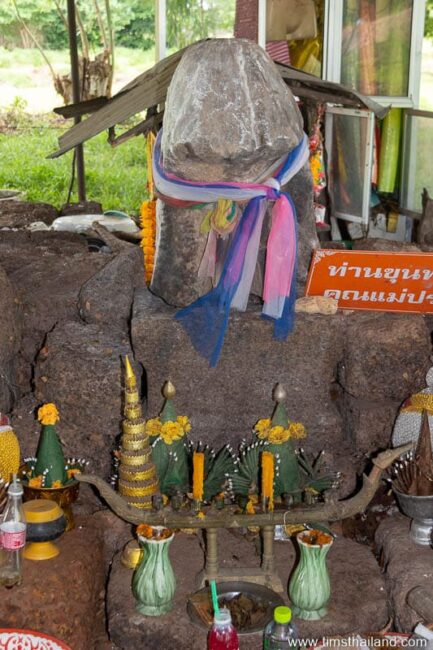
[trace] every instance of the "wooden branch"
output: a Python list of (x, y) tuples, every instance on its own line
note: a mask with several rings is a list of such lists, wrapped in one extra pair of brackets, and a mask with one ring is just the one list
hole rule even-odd
[(114, 74), (115, 58), (114, 33), (111, 12), (110, 0), (105, 0), (105, 8), (106, 12), (108, 29), (110, 49), (109, 50), (111, 61), (110, 76), (108, 82), (108, 94), (111, 96), (112, 83)]
[[(89, 44), (85, 27), (81, 16), (81, 12), (80, 12), (76, 2), (75, 3), (75, 9), (76, 19), (79, 27), (80, 37), (82, 45), (82, 53), (83, 59), (90, 60), (90, 51)], [(84, 75), (84, 68), (83, 70), (83, 77)]]
[(341, 104), (348, 106), (361, 107), (363, 102), (358, 101), (354, 98), (349, 98), (345, 96), (332, 93), (323, 92), (304, 87), (297, 82), (292, 82), (286, 78), (284, 80), (291, 90), (294, 95), (302, 98), (315, 100), (315, 102), (335, 104)]
[(68, 32), (68, 28), (69, 28), (67, 19), (65, 14), (60, 5), (58, 0), (53, 0), (56, 7), (56, 9), (65, 27), (67, 32)]
[(41, 46), (36, 38), (30, 29), (25, 22), (20, 13), (17, 5), (15, 0), (11, 0), (17, 17), (19, 21), (22, 25), (24, 29), (30, 37), (44, 59), (50, 70), (50, 71), (54, 81), (57, 77), (54, 69)]
[(104, 26), (101, 13), (98, 2), (98, 0), (94, 0), (94, 6), (95, 8), (98, 25), (100, 30), (103, 47), (107, 50), (109, 49), (109, 45)]
[(398, 448), (381, 452), (373, 461), (373, 467), (368, 477), (364, 474), (362, 489), (353, 497), (344, 501), (325, 503), (320, 505), (295, 507), (287, 511), (275, 511), (271, 513), (259, 513), (252, 515), (239, 512), (236, 506), (230, 506), (220, 511), (210, 511), (202, 520), (186, 511), (174, 511), (168, 508), (160, 511), (145, 512), (130, 505), (104, 481), (99, 477), (92, 475), (80, 474), (76, 475), (77, 480), (94, 486), (113, 512), (122, 519), (133, 524), (146, 523), (152, 525), (160, 525), (172, 528), (232, 528), (252, 526), (272, 526), (276, 525), (315, 522), (337, 521), (357, 514), (364, 511), (372, 499), (378, 487), (382, 471), (388, 467), (402, 454), (412, 448), (414, 444), (410, 443)]

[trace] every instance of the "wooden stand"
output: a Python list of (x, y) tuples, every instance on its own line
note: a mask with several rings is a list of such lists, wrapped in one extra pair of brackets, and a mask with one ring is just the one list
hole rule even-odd
[(222, 582), (245, 581), (263, 585), (277, 592), (284, 593), (285, 590), (281, 581), (275, 570), (274, 539), (274, 525), (270, 526), (263, 526), (261, 529), (263, 540), (263, 550), (261, 567), (254, 568), (220, 568), (218, 564), (217, 528), (206, 528), (206, 561), (205, 568), (197, 575), (196, 582), (197, 589), (201, 589), (211, 579), (215, 579), (218, 583)]

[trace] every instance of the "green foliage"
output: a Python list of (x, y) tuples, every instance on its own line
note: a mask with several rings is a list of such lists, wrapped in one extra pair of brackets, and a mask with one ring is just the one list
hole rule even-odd
[(10, 129), (24, 128), (28, 126), (30, 117), (26, 112), (27, 104), (26, 100), (22, 97), (16, 96), (10, 105), (6, 109), (0, 119), (0, 125), (3, 121)]
[(427, 0), (426, 5), (426, 12), (425, 23), (424, 36), (429, 39), (433, 40), (433, 0)]
[(116, 3), (113, 6), (113, 12), (115, 24), (115, 43), (130, 48), (148, 50), (155, 44), (155, 20), (154, 3), (141, 0), (130, 0), (127, 7), (120, 11)]
[(204, 2), (203, 0), (167, 0), (167, 36), (168, 46), (179, 49), (200, 39), (226, 32), (233, 33), (235, 2), (231, 0), (220, 0)]
[[(59, 208), (66, 202), (71, 174), (72, 152), (54, 160), (47, 160), (46, 156), (58, 147), (57, 137), (64, 131), (46, 121), (25, 131), (21, 130), (0, 134), (0, 188), (5, 189), (20, 189), (24, 191), (28, 200), (49, 202)], [(102, 134), (84, 144), (87, 193), (88, 199), (101, 202), (104, 210), (118, 209), (133, 215), (138, 215), (141, 203), (146, 197), (146, 161), (144, 141), (143, 137), (137, 137), (114, 149), (106, 142), (106, 135)], [(78, 200), (75, 191), (71, 200)]]
[[(223, 34), (233, 34), (235, 0), (167, 0), (167, 33), (168, 47), (178, 49), (201, 38)], [(116, 44), (145, 50), (154, 46), (155, 20), (155, 0), (110, 0), (111, 13)], [(50, 49), (61, 49), (68, 46), (68, 38), (66, 29), (53, 0), (16, 0), (20, 15), (42, 42), (43, 47)], [(18, 20), (11, 0), (1, 0), (0, 5), (0, 26), (1, 42), (11, 47), (22, 45)], [(94, 4), (91, 0), (76, 0), (76, 5), (81, 15), (89, 42), (95, 48), (101, 46), (101, 35)], [(66, 0), (59, 0), (61, 10), (66, 16)], [(100, 0), (101, 13), (105, 20), (105, 3)]]

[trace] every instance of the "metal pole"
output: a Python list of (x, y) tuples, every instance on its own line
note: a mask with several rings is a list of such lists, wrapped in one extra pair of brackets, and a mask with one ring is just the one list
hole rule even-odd
[(166, 0), (155, 0), (155, 59), (157, 63), (166, 56)]
[[(69, 42), (71, 66), (72, 95), (73, 103), (80, 103), (81, 95), (78, 54), (77, 39), (77, 33), (75, 9), (75, 0), (67, 0), (67, 8), (69, 35)], [(78, 198), (80, 202), (86, 201), (85, 180), (84, 158), (83, 151), (83, 145), (80, 144), (75, 147), (76, 163), (77, 180)], [(75, 125), (81, 121), (81, 117), (78, 116), (74, 118)]]
[(258, 0), (258, 43), (264, 50), (266, 46), (266, 0)]

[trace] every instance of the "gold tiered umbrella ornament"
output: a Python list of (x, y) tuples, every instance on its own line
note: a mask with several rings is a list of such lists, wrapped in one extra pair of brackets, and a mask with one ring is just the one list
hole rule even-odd
[(127, 503), (140, 509), (152, 509), (152, 498), (159, 493), (159, 483), (155, 465), (152, 461), (152, 452), (140, 401), (136, 378), (128, 357), (125, 358), (125, 400), (124, 413), (125, 417), (122, 423), (122, 435), (120, 449), (117, 453), (119, 463), (118, 468), (118, 491), (123, 496)]

